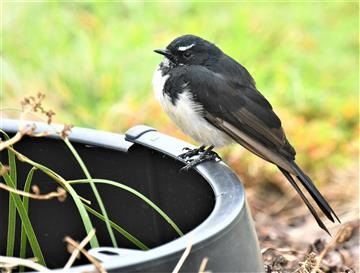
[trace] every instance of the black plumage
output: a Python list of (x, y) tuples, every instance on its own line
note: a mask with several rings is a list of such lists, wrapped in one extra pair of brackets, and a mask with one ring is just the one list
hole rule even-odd
[[(154, 88), (158, 98), (166, 111), (184, 132), (203, 144), (213, 146), (227, 144), (229, 140), (237, 142), (260, 157), (276, 165), (299, 194), (320, 226), (328, 232), (325, 226), (295, 180), (297, 178), (329, 220), (334, 221), (333, 215), (339, 221), (335, 213), (307, 175), (301, 170), (295, 162), (296, 152), (287, 139), (280, 120), (267, 99), (257, 90), (255, 82), (248, 71), (240, 64), (224, 53), (213, 44), (199, 37), (192, 35), (186, 35), (178, 38), (169, 44), (165, 50), (154, 50), (167, 58), (160, 64), (154, 77)], [(213, 138), (209, 135), (214, 134)]]

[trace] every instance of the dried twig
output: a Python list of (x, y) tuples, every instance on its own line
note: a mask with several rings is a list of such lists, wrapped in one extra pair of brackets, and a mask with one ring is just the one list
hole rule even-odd
[(6, 165), (2, 165), (0, 168), (0, 176), (2, 176), (6, 174), (10, 171), (10, 167)]
[(32, 126), (26, 126), (19, 129), (19, 130), (14, 136), (9, 139), (5, 141), (1, 141), (0, 144), (0, 151), (16, 143), (21, 140), (21, 138), (25, 135), (30, 134), (34, 132), (34, 127)]
[(351, 225), (347, 224), (342, 226), (341, 226), (337, 233), (332, 239), (324, 248), (320, 254), (314, 267), (311, 271), (311, 273), (315, 273), (319, 272), (321, 264), (321, 263), (325, 256), (339, 244), (344, 242), (348, 240), (351, 236), (353, 228)]
[(198, 273), (211, 273), (211, 271), (205, 271), (206, 266), (208, 261), (208, 257), (207, 257), (203, 258), (203, 259), (200, 265)]
[(192, 245), (192, 240), (190, 239), (188, 244), (179, 260), (174, 269), (172, 272), (173, 273), (178, 273), (181, 267), (190, 253)]
[(59, 132), (60, 137), (64, 139), (65, 138), (67, 138), (70, 133), (72, 128), (73, 128), (73, 125), (69, 124), (64, 124), (64, 125), (63, 129)]
[(42, 102), (45, 98), (45, 94), (44, 94), (40, 92), (39, 91), (36, 97), (32, 96), (26, 97), (21, 101), (23, 113), (34, 112), (39, 112), (47, 117), (47, 122), (49, 125), (52, 121), (52, 118), (55, 114), (55, 112), (51, 110), (45, 110), (42, 105)]
[(38, 193), (30, 193), (15, 189), (6, 185), (2, 183), (0, 183), (0, 188), (10, 192), (15, 193), (19, 195), (25, 196), (33, 199), (42, 200), (47, 200), (55, 198), (58, 198), (60, 202), (61, 201), (64, 201), (66, 197), (67, 194), (64, 188), (58, 187), (56, 192), (52, 192), (45, 194), (42, 195)]
[(316, 258), (316, 254), (312, 252), (306, 256), (306, 257), (304, 262), (299, 262), (300, 266), (296, 271), (295, 269), (294, 273), (308, 273), (313, 272), (314, 267), (315, 269)]
[(45, 110), (42, 105), (42, 101), (45, 99), (45, 94), (39, 92), (36, 97), (31, 96), (29, 97), (25, 97), (21, 103), (22, 105), (22, 111), (19, 118), (20, 122), (19, 128), (17, 133), (13, 137), (8, 140), (0, 142), (0, 151), (16, 143), (21, 140), (23, 136), (28, 135), (35, 137), (40, 137), (45, 136), (49, 134), (48, 132), (35, 133), (36, 128), (35, 124), (29, 125), (24, 125), (26, 115), (32, 112), (39, 112), (47, 117), (47, 123), (51, 125), (52, 118), (55, 114), (55, 112), (51, 110)]
[[(43, 167), (43, 166), (31, 160), (31, 159), (20, 153), (11, 147), (8, 147), (9, 150), (13, 152), (19, 161), (25, 162), (40, 169)], [(49, 171), (45, 173), (56, 181), (57, 181), (66, 188), (68, 182), (62, 177), (58, 174), (51, 170), (47, 168), (45, 168)], [(79, 197), (81, 200), (82, 201), (89, 205), (91, 204), (91, 201), (88, 200), (80, 196)]]
[(82, 241), (80, 244), (78, 243), (68, 236), (65, 237), (64, 240), (66, 242), (72, 247), (74, 248), (72, 254), (67, 263), (64, 267), (63, 270), (67, 270), (71, 267), (79, 253), (81, 252), (95, 267), (100, 273), (106, 273), (106, 271), (100, 262), (97, 260), (87, 252), (84, 248), (85, 246), (91, 239), (95, 234), (95, 230), (94, 229), (89, 232), (89, 233)]
[(9, 269), (10, 273), (11, 272), (11, 268), (19, 266), (24, 266), (32, 269), (37, 271), (44, 272), (49, 272), (51, 271), (47, 268), (29, 259), (25, 259), (14, 257), (12, 257), (0, 256), (0, 268), (4, 268)]
[[(64, 270), (66, 270), (70, 268), (74, 262), (77, 257), (78, 257), (80, 253), (80, 249), (83, 249), (85, 246), (91, 239), (94, 235), (95, 234), (95, 230), (94, 229), (89, 232), (89, 233), (82, 241), (79, 245), (79, 248), (76, 248), (72, 250), (72, 254), (68, 261), (64, 267)], [(65, 239), (70, 237), (67, 237), (63, 240), (67, 240)]]

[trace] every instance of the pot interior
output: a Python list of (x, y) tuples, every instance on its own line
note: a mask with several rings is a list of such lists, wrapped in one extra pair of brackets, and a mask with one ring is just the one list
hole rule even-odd
[[(215, 198), (212, 190), (208, 183), (199, 174), (192, 170), (185, 172), (178, 171), (183, 165), (179, 162), (158, 152), (142, 146), (134, 145), (126, 152), (103, 147), (97, 147), (78, 142), (73, 144), (83, 160), (93, 178), (99, 178), (117, 181), (136, 189), (154, 202), (171, 217), (184, 233), (193, 229), (205, 220), (214, 208)], [(63, 203), (56, 199), (45, 201), (29, 199), (29, 215), (48, 267), (57, 268), (64, 266), (69, 257), (63, 238), (69, 236), (74, 239), (80, 241), (86, 236), (82, 222), (76, 207), (69, 194), (67, 198)], [(168, 223), (143, 201), (132, 194), (110, 185), (96, 184), (108, 213), (110, 219), (135, 236), (151, 248), (161, 245), (177, 238), (177, 234)], [(74, 157), (62, 141), (54, 138), (37, 138), (25, 137), (14, 148), (33, 160), (50, 168), (66, 179), (83, 179), (85, 176)], [(9, 194), (5, 191), (0, 191), (0, 255), (5, 255), (6, 250), (8, 203)], [(37, 185), (42, 193), (46, 193), (57, 190), (58, 184), (40, 171), (35, 171), (33, 178), (33, 184)], [(104, 223), (89, 213), (95, 228), (101, 246), (112, 246), (111, 242)], [(73, 186), (81, 196), (91, 201), (93, 209), (100, 211), (89, 184), (83, 184)], [(30, 169), (28, 164), (17, 161), (18, 188), (23, 189), (26, 176)], [(115, 231), (118, 247), (136, 249), (134, 245), (121, 235)], [(20, 220), (18, 218), (14, 256), (19, 256)], [(0, 156), (3, 163), (7, 161), (7, 152), (2, 152)], [(27, 257), (32, 257), (31, 246), (27, 245)], [(76, 264), (82, 264), (88, 261), (81, 259)]]

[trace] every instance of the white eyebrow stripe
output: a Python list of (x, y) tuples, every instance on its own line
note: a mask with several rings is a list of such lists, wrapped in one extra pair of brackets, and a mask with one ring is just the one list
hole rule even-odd
[(185, 51), (193, 47), (194, 46), (195, 46), (194, 42), (193, 44), (186, 46), (182, 46), (177, 49), (180, 51)]

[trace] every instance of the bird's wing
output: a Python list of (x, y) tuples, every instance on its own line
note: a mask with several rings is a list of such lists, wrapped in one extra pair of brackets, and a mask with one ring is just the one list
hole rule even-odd
[(281, 166), (286, 169), (288, 168), (277, 162), (280, 158), (273, 158), (273, 156), (282, 157), (286, 160), (293, 160), (295, 156), (295, 150), (288, 142), (284, 133), (280, 120), (273, 110), (270, 104), (262, 94), (251, 84), (243, 84), (237, 80), (229, 81), (222, 76), (207, 69), (197, 65), (195, 74), (192, 68), (188, 70), (184, 78), (188, 81), (188, 86), (197, 101), (203, 106), (205, 118), (215, 126), (229, 134), (233, 139), (261, 157), (265, 159)]
[(294, 148), (288, 143), (279, 119), (273, 110), (270, 104), (261, 94), (256, 88), (254, 84), (240, 84), (236, 82), (229, 82), (220, 75), (201, 67), (200, 69), (196, 69), (196, 74), (190, 68), (184, 78), (188, 80), (188, 86), (197, 101), (203, 105), (203, 113), (205, 118), (215, 126), (224, 131), (234, 139), (245, 147), (259, 156), (277, 165), (287, 179), (300, 195), (321, 228), (329, 233), (325, 226), (312, 206), (302, 192), (291, 175), (296, 176), (300, 182), (309, 193), (319, 207), (327, 217), (330, 220), (334, 222), (332, 215), (340, 222), (338, 217), (325, 199), (316, 188), (312, 181), (296, 164), (294, 160), (295, 154)]

